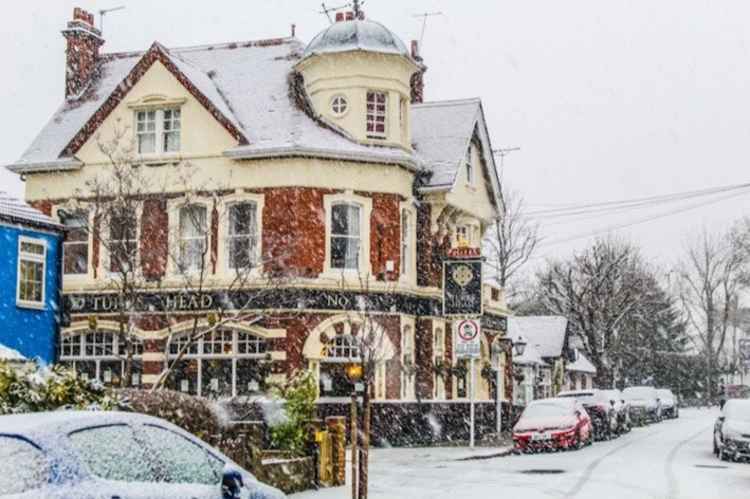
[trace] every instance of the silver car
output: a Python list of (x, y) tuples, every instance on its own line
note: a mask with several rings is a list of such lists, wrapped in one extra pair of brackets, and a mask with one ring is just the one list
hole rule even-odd
[(253, 475), (241, 468), (224, 455), (188, 433), (161, 419), (134, 413), (61, 411), (57, 412), (0, 416), (0, 498), (31, 499), (281, 499), (284, 494), (257, 481)]

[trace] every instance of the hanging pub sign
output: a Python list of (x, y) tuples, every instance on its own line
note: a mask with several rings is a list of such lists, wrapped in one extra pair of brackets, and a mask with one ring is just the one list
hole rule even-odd
[(482, 260), (477, 258), (467, 258), (465, 259), (454, 259), (444, 261), (443, 272), (443, 316), (482, 316)]

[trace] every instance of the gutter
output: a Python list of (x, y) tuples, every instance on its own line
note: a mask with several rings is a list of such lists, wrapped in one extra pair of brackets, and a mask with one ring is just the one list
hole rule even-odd
[(74, 158), (64, 158), (61, 159), (43, 162), (30, 162), (28, 163), (20, 162), (5, 166), (6, 169), (14, 173), (20, 174), (31, 173), (37, 173), (59, 171), (68, 171), (79, 170), (83, 165), (84, 163)]
[(324, 159), (334, 159), (359, 162), (365, 162), (383, 164), (395, 164), (414, 172), (420, 172), (424, 171), (422, 164), (414, 159), (406, 157), (399, 158), (395, 157), (390, 158), (366, 153), (354, 152), (320, 148), (296, 146), (284, 146), (260, 149), (235, 148), (224, 151), (224, 156), (231, 159), (266, 159), (296, 157), (310, 157)]

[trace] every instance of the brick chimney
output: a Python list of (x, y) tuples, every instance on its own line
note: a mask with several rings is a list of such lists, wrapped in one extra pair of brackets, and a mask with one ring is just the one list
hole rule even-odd
[(411, 56), (419, 66), (419, 70), (412, 75), (410, 83), (411, 89), (411, 102), (412, 104), (424, 102), (424, 75), (427, 69), (419, 52), (419, 42), (416, 40), (412, 40), (411, 45)]
[(104, 43), (101, 32), (94, 27), (94, 15), (80, 8), (75, 8), (72, 21), (68, 22), (67, 28), (61, 32), (67, 41), (66, 56), (66, 84), (65, 93), (66, 97), (74, 96), (80, 93), (95, 74), (99, 56), (99, 49)]

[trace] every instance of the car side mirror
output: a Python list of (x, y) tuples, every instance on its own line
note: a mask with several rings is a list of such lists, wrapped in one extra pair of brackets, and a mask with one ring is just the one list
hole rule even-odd
[(222, 488), (222, 495), (223, 499), (241, 499), (241, 492), (244, 485), (242, 475), (240, 471), (230, 466), (225, 466), (223, 472), (221, 488)]

